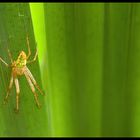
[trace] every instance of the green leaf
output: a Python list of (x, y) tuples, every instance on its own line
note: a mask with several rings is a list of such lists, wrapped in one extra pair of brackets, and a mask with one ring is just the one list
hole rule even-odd
[[(48, 65), (48, 78), (48, 86), (46, 89), (48, 92), (49, 115), (51, 124), (50, 131), (50, 136), (110, 136), (140, 136), (140, 92), (140, 69), (139, 65), (140, 55), (140, 42), (139, 38), (140, 22), (140, 4), (122, 3), (91, 3), (45, 3), (45, 12), (47, 48), (46, 62)], [(43, 73), (46, 73), (45, 68)]]
[(128, 89), (129, 89), (128, 82), (128, 70), (129, 72), (128, 66), (130, 62), (129, 61), (129, 54), (128, 54), (130, 42), (131, 18), (131, 4), (122, 4), (120, 3), (114, 4), (110, 3), (112, 4), (106, 4), (105, 7), (105, 17), (104, 48), (104, 52), (103, 65), (104, 63), (103, 72), (103, 80), (102, 111), (103, 109), (102, 116), (102, 130), (103, 136), (127, 136), (131, 135), (130, 115), (129, 109), (131, 108), (130, 106), (128, 110), (128, 108), (130, 99)]
[(47, 38), (48, 66), (48, 95), (50, 107), (51, 123), (52, 128), (51, 133), (52, 136), (101, 136), (101, 127), (102, 95), (102, 84), (103, 42), (104, 38), (103, 34), (104, 20), (104, 4), (83, 4), (75, 3), (77, 4), (55, 3), (46, 3), (45, 6), (46, 30)]
[(44, 68), (45, 70), (47, 69), (46, 56), (46, 48), (47, 50), (46, 43), (46, 37), (45, 24), (44, 7), (44, 3), (30, 3), (31, 14), (33, 23), (35, 37), (37, 42), (38, 48), (38, 52), (39, 62), (40, 66), (41, 74), (42, 81), (45, 81), (45, 83), (43, 82), (44, 89), (46, 86), (47, 77), (43, 75), (48, 73), (46, 71), (44, 74)]
[[(45, 101), (45, 97), (43, 96), (38, 92), (39, 96), (39, 100), (42, 105), (42, 106), (41, 110), (36, 107), (33, 94), (24, 76), (19, 77), (20, 95), (20, 103), (19, 105), (20, 109), (18, 114), (16, 114), (13, 110), (16, 104), (16, 95), (15, 86), (13, 86), (7, 105), (1, 105), (0, 112), (0, 119), (1, 127), (0, 136), (47, 136), (47, 131), (43, 128), (47, 128), (48, 123), (47, 122), (47, 117)], [(5, 4), (0, 4), (0, 55), (7, 63), (11, 63), (8, 55), (7, 48), (10, 49), (13, 59), (16, 60), (18, 56), (18, 55), (22, 50), (28, 53), (27, 45), (26, 40), (26, 35), (28, 34), (29, 36), (30, 46), (32, 54), (31, 55), (30, 59), (33, 59), (34, 55), (36, 51), (36, 44), (34, 36), (31, 17), (30, 12), (29, 4), (14, 3), (9, 3)], [(0, 63), (0, 94), (0, 102), (2, 103), (3, 100), (6, 94), (7, 89), (8, 87), (11, 74), (11, 69), (6, 67), (3, 63)], [(33, 63), (28, 65), (28, 67), (32, 73), (42, 90), (42, 86), (39, 66), (38, 59), (37, 61)]]
[[(140, 97), (140, 70), (139, 66), (140, 52), (139, 32), (140, 24), (140, 5), (128, 3), (73, 3), (31, 3), (30, 5), (32, 18), (34, 26), (32, 24), (30, 15), (29, 4), (15, 4), (0, 4), (0, 55), (6, 62), (10, 62), (7, 51), (7, 46), (11, 51), (15, 60), (22, 49), (27, 52), (26, 37), (26, 33), (29, 33), (32, 53), (32, 59), (36, 49), (36, 41), (39, 53), (40, 70), (38, 61), (28, 67), (41, 87), (41, 78), (43, 85), (47, 97), (38, 96), (43, 106), (41, 110), (37, 109), (34, 102), (33, 96), (24, 76), (20, 78), (21, 95), (20, 106), (20, 114), (16, 114), (12, 111), (15, 104), (15, 88), (12, 89), (8, 105), (6, 106), (1, 105), (0, 120), (1, 127), (0, 136), (76, 136), (125, 136), (140, 136), (140, 113), (139, 109), (140, 103), (139, 101)], [(0, 99), (4, 99), (10, 78), (10, 70), (0, 62), (0, 93)], [(34, 40), (33, 28), (34, 27), (35, 38)], [(19, 17), (19, 11), (23, 16)]]

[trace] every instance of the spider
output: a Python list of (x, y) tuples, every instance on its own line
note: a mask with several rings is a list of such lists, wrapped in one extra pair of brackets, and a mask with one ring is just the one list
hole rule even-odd
[(8, 54), (10, 58), (11, 62), (11, 64), (7, 64), (0, 56), (0, 61), (4, 63), (6, 66), (11, 68), (11, 77), (9, 85), (6, 96), (5, 96), (4, 100), (4, 104), (6, 103), (9, 96), (9, 94), (13, 84), (13, 82), (15, 83), (16, 91), (16, 106), (15, 111), (18, 112), (19, 110), (19, 97), (20, 91), (18, 77), (23, 76), (21, 75), (25, 75), (26, 78), (33, 94), (34, 96), (35, 101), (38, 108), (42, 107), (41, 106), (38, 100), (38, 95), (35, 91), (35, 87), (37, 88), (42, 95), (44, 95), (44, 94), (41, 90), (37, 83), (32, 74), (26, 65), (27, 64), (31, 63), (35, 61), (36, 61), (37, 55), (37, 50), (33, 59), (33, 60), (28, 61), (29, 58), (31, 54), (31, 52), (30, 48), (28, 34), (26, 37), (26, 41), (28, 48), (28, 55), (23, 51), (20, 52), (18, 56), (17, 60), (13, 61), (12, 56), (9, 49), (8, 50)]

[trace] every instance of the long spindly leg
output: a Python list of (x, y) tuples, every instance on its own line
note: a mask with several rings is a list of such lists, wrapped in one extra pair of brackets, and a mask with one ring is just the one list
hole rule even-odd
[(13, 63), (13, 59), (10, 51), (8, 48), (8, 54), (11, 61), (11, 63)]
[(24, 73), (27, 80), (31, 89), (33, 94), (34, 94), (35, 101), (37, 106), (38, 106), (39, 109), (41, 106), (38, 100), (38, 96), (36, 92), (35, 91), (34, 85), (33, 84), (31, 80), (30, 79), (30, 78), (26, 72)]
[(8, 67), (9, 66), (0, 56), (0, 61), (2, 62)]
[(34, 57), (33, 60), (27, 61), (27, 64), (31, 63), (35, 61), (36, 61), (38, 53), (37, 49)]
[(4, 105), (6, 103), (10, 93), (11, 87), (12, 89), (13, 81), (13, 77), (12, 75), (10, 81), (9, 85), (6, 96), (4, 99)]
[(32, 74), (28, 68), (27, 65), (25, 71), (30, 78), (33, 83), (38, 90), (39, 90), (40, 94), (44, 95), (43, 91), (42, 91), (34, 78)]
[(14, 79), (16, 90), (16, 107), (15, 111), (18, 112), (19, 110), (19, 95), (20, 91), (18, 79), (16, 78)]
[(29, 39), (28, 34), (27, 33), (26, 39), (28, 50), (27, 60), (30, 56), (31, 54)]

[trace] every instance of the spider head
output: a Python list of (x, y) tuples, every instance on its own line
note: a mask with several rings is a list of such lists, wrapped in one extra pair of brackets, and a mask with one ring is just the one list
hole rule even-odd
[(27, 57), (25, 52), (23, 51), (21, 51), (16, 62), (16, 66), (21, 67), (26, 65), (26, 63)]
[(21, 51), (18, 57), (18, 59), (22, 60), (26, 60), (27, 58), (26, 53), (23, 51)]

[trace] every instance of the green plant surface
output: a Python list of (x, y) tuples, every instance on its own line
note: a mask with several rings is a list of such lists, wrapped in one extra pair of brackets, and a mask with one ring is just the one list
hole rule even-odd
[(102, 136), (140, 136), (139, 117), (140, 117), (139, 108), (139, 100), (140, 96), (139, 91), (140, 76), (139, 57), (140, 53), (139, 52), (139, 25), (140, 21), (139, 19), (140, 13), (139, 9), (140, 5), (127, 3), (129, 4), (116, 3), (118, 4), (109, 3), (105, 5), (105, 24), (104, 59), (103, 63), (104, 65), (103, 72), (104, 70), (103, 76), (104, 74), (103, 80), (102, 111)]
[(44, 3), (30, 3), (30, 7), (32, 20), (33, 22), (34, 32), (37, 43), (38, 49), (39, 47), (38, 51), (39, 63), (41, 68), (43, 67), (44, 63), (44, 57), (43, 53), (44, 55), (46, 51), (46, 33), (45, 28), (44, 13)]
[(140, 98), (140, 67), (139, 63), (140, 57), (140, 39), (139, 41), (140, 35), (140, 4), (132, 3), (134, 4), (131, 4), (130, 20), (131, 20), (130, 24), (129, 33), (128, 52), (128, 56), (127, 63), (128, 64), (127, 69), (127, 80), (126, 78), (127, 83), (126, 94), (126, 98), (125, 100), (127, 101), (126, 108), (128, 116), (127, 121), (128, 123), (125, 125), (129, 127), (129, 132), (130, 136), (136, 137), (140, 137)]
[[(42, 104), (42, 108), (40, 110), (36, 107), (33, 94), (24, 76), (19, 77), (20, 91), (20, 109), (18, 114), (15, 113), (13, 109), (14, 109), (16, 101), (16, 95), (15, 86), (13, 86), (7, 105), (3, 105), (2, 102), (6, 94), (7, 89), (8, 87), (11, 74), (11, 69), (6, 67), (3, 63), (0, 63), (0, 94), (1, 103), (0, 112), (0, 121), (1, 127), (0, 136), (19, 136), (17, 137), (26, 136), (47, 136), (47, 131), (43, 128), (47, 128), (47, 115), (46, 110), (45, 99), (38, 91), (40, 103)], [(28, 3), (23, 3), (25, 4), (19, 3), (6, 3), (0, 5), (0, 55), (7, 63), (11, 63), (7, 52), (7, 48), (9, 48), (11, 52), (13, 59), (17, 59), (19, 52), (23, 50), (27, 53), (28, 52), (26, 40), (26, 34), (30, 35), (29, 36), (30, 46), (32, 54), (31, 55), (30, 59), (32, 59), (36, 51), (36, 44), (34, 36), (31, 17), (30, 12), (30, 8)], [(41, 79), (39, 66), (38, 59), (37, 60), (37, 61), (29, 65), (28, 66), (28, 67), (34, 76), (37, 82), (41, 88), (42, 89)]]
[(139, 109), (140, 103), (140, 85), (140, 68), (139, 66), (140, 52), (139, 30), (140, 26), (140, 4), (124, 3), (29, 3), (4, 3), (0, 5), (0, 55), (7, 63), (11, 63), (7, 51), (8, 47), (12, 53), (13, 59), (17, 59), (18, 55), (21, 50), (28, 52), (26, 40), (26, 34), (28, 33), (32, 52), (31, 59), (32, 59), (38, 47), (39, 55), (38, 60), (28, 66), (41, 88), (46, 93), (46, 97), (39, 94), (39, 100), (42, 105), (41, 110), (36, 107), (33, 95), (29, 86), (24, 76), (19, 78), (20, 88), (20, 111), (18, 115), (13, 111), (16, 104), (16, 95), (15, 86), (13, 86), (7, 105), (2, 105), (9, 83), (11, 74), (11, 70), (2, 63), (0, 63), (0, 129), (1, 127), (0, 135), (5, 137), (14, 136), (18, 137), (25, 136), (33, 137), (38, 136), (65, 137), (72, 137), (77, 136), (82, 137), (86, 136), (88, 137), (111, 136), (115, 137), (126, 136), (140, 136), (140, 113)]
[(45, 3), (45, 12), (46, 30), (48, 61), (48, 95), (50, 106), (51, 123), (52, 127), (51, 132), (50, 132), (52, 136), (101, 136), (101, 125), (102, 113), (101, 115), (102, 107), (102, 87), (103, 47), (104, 36), (103, 32), (104, 26), (104, 4), (94, 4), (64, 3)]
[[(37, 44), (38, 49), (39, 65), (40, 63), (41, 77), (42, 81), (44, 81), (45, 81), (45, 83), (43, 82), (43, 86), (44, 88), (48, 85), (46, 83), (47, 79), (46, 76), (43, 76), (47, 74), (47, 68), (46, 57), (47, 53), (46, 49), (47, 51), (46, 43), (47, 45), (46, 41), (46, 37), (45, 24), (44, 7), (44, 3), (30, 3), (30, 7), (32, 20), (33, 22), (34, 32)], [(44, 71), (44, 70), (46, 70), (45, 74)]]
[(140, 103), (140, 66), (139, 68), (140, 50), (139, 32), (140, 24), (140, 4), (124, 3), (56, 3), (45, 3), (45, 14), (47, 46), (47, 53), (46, 60), (48, 63), (48, 86), (46, 90), (48, 90), (48, 97), (50, 121), (51, 126), (50, 133), (51, 136), (99, 136), (111, 136), (115, 137), (126, 136), (140, 136), (140, 107), (139, 109)]
[(105, 17), (104, 48), (104, 58), (103, 65), (104, 63), (103, 72), (103, 85), (102, 106), (102, 130), (103, 136), (131, 136), (132, 127), (131, 124), (131, 100), (131, 96), (129, 91), (130, 87), (128, 84), (130, 82), (129, 75), (129, 70), (130, 60), (129, 62), (130, 55), (129, 57), (131, 34), (131, 20), (132, 22), (131, 11), (132, 5), (130, 4), (122, 4), (120, 3), (114, 4), (110, 3), (112, 4), (105, 4)]
[(49, 113), (49, 109), (48, 105), (49, 107), (48, 92), (47, 88), (48, 86), (48, 75), (47, 62), (48, 64), (47, 59), (48, 61), (47, 54), (47, 45), (46, 47), (47, 43), (45, 26), (44, 6), (44, 3), (30, 3), (31, 17), (32, 17), (34, 32), (37, 44), (38, 49), (38, 53), (40, 68), (41, 74), (41, 78), (43, 82), (42, 81), (43, 87), (43, 88), (47, 90), (44, 92), (48, 95), (46, 97), (45, 95), (45, 100), (47, 105), (46, 110), (47, 116), (49, 117), (48, 120), (48, 126), (47, 128), (43, 128), (48, 132), (47, 134), (49, 135), (50, 128), (51, 128)]

